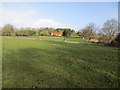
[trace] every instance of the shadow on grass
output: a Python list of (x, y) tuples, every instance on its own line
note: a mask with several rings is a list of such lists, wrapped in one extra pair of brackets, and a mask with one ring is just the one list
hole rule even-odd
[[(90, 56), (86, 56), (86, 53), (88, 54), (90, 50), (86, 47), (87, 49), (84, 48), (78, 49), (81, 46), (77, 46), (78, 44), (67, 44), (60, 42), (48, 42), (52, 44), (58, 44), (62, 46), (58, 47), (53, 47), (49, 49), (36, 48), (30, 47), (32, 48), (27, 48), (19, 49), (16, 51), (7, 51), (12, 53), (9, 54), (4, 56), (7, 56), (3, 58), (3, 87), (31, 87), (54, 88), (58, 88), (63, 87), (68, 88), (81, 87), (112, 87), (111, 84), (106, 84), (109, 82), (103, 81), (101, 81), (105, 79), (104, 78), (100, 76), (99, 72), (96, 72), (89, 67), (94, 64), (92, 61), (85, 59), (87, 57), (87, 58)], [(81, 50), (81, 52), (78, 51)], [(90, 53), (92, 55), (91, 51)], [(99, 79), (101, 78), (102, 80)]]
[[(57, 61), (55, 60), (56, 56), (55, 58), (56, 55), (53, 55), (55, 57), (50, 56), (53, 54), (50, 54), (53, 52), (55, 54), (54, 51), (52, 51), (48, 52), (47, 50), (35, 48), (24, 48), (26, 49), (21, 49), (16, 52), (12, 51), (11, 50), (11, 54), (8, 54), (12, 57), (8, 59), (9, 58), (6, 58), (10, 56), (6, 55), (7, 57), (3, 59), (3, 69), (4, 67), (3, 76), (3, 87), (6, 86), (5, 84), (7, 84), (7, 88), (8, 87), (34, 87), (32, 86), (39, 87), (49, 87), (47, 88), (54, 87), (82, 87), (77, 81), (73, 81), (71, 77), (71, 79), (69, 78), (70, 76), (69, 72), (64, 69), (65, 68), (58, 64), (62, 60)], [(6, 83), (7, 81), (8, 83)], [(10, 74), (7, 74), (8, 73)]]

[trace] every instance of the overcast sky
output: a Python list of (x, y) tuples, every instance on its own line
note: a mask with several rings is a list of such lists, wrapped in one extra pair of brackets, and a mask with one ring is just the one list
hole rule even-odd
[(105, 21), (109, 19), (113, 18), (117, 19), (118, 15), (118, 3), (116, 2), (4, 2), (0, 8), (0, 9), (2, 8), (2, 12), (1, 10), (0, 14), (2, 14), (2, 22), (0, 25), (1, 26), (8, 23), (12, 24), (17, 27), (37, 27), (35, 28), (45, 27), (64, 28), (71, 28), (77, 30), (81, 29), (87, 25), (92, 22), (93, 23), (97, 24), (98, 26), (102, 26)]

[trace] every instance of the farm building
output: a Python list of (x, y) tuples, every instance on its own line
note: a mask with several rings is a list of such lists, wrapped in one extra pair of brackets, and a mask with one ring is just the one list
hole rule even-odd
[(62, 32), (51, 32), (50, 35), (62, 36)]

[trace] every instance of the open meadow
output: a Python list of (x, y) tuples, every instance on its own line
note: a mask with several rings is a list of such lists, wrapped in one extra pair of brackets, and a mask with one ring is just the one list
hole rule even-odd
[(3, 69), (2, 76), (2, 82), (3, 88), (96, 88), (94, 87), (101, 88), (117, 88), (118, 86), (118, 65), (120, 64), (118, 61), (118, 48), (114, 47), (107, 46), (95, 44), (96, 43), (91, 43), (80, 38), (68, 38), (64, 39), (63, 37), (3, 37), (2, 42), (2, 71)]

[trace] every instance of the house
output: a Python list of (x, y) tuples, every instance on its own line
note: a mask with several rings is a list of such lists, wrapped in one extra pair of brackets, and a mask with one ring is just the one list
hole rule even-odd
[(61, 36), (62, 36), (62, 32), (53, 32), (49, 33), (50, 35)]

